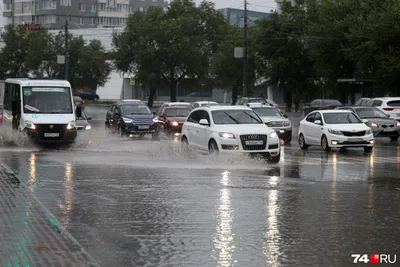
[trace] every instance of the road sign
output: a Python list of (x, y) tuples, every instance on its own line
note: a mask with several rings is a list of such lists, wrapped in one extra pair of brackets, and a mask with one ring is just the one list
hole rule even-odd
[(136, 77), (132, 76), (130, 78), (130, 84), (131, 86), (135, 86), (135, 78)]
[(65, 56), (63, 55), (57, 55), (57, 64), (65, 64)]

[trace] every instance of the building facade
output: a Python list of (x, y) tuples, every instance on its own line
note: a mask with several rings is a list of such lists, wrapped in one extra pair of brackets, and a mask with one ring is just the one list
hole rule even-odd
[(4, 3), (3, 14), (6, 19), (6, 24), (40, 24), (42, 27), (52, 29), (59, 29), (65, 24), (65, 20), (68, 20), (70, 29), (94, 28), (101, 27), (121, 27), (125, 26), (129, 15), (136, 11), (144, 11), (153, 6), (157, 6), (166, 7), (169, 3), (165, 0), (32, 0), (0, 0)]
[[(224, 9), (219, 9), (223, 14), (230, 24), (235, 25), (238, 27), (243, 28), (244, 26), (244, 10), (242, 9), (226, 8), (222, 8)], [(269, 13), (253, 11), (248, 10), (248, 24), (249, 26), (253, 26), (255, 25), (257, 20), (263, 18), (267, 17), (271, 14)]]

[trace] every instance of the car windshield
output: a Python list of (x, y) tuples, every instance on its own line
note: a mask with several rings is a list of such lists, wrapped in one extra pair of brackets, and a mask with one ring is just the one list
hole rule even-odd
[(359, 116), (359, 117), (364, 118), (387, 118), (387, 117), (383, 112), (376, 108), (357, 108), (356, 111)]
[(31, 114), (35, 113), (40, 114), (69, 114), (73, 113), (73, 106), (72, 101), (71, 92), (70, 88), (66, 87), (23, 87), (23, 112), (26, 114)]
[(212, 113), (213, 120), (215, 124), (260, 124), (264, 123), (262, 121), (254, 111), (250, 110), (217, 110), (219, 111), (214, 111), (210, 112)]
[(337, 100), (323, 100), (322, 103), (322, 105), (326, 106), (331, 105), (338, 105), (338, 106), (342, 105), (341, 102), (340, 102)]
[(189, 115), (190, 111), (189, 109), (181, 108), (173, 108), (171, 109), (167, 109), (166, 112), (166, 116), (169, 117), (187, 117)]
[(144, 115), (151, 114), (151, 112), (149, 108), (145, 105), (134, 105), (128, 104), (130, 105), (121, 105), (121, 114), (124, 115)]
[(282, 117), (282, 114), (275, 108), (253, 108), (254, 111), (261, 117)]
[(343, 113), (325, 113), (323, 114), (324, 118), (326, 124), (345, 124), (362, 123), (362, 121), (352, 113), (347, 113), (349, 112)]

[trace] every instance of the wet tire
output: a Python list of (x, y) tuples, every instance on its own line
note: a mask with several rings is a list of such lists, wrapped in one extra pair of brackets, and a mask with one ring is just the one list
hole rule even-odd
[(267, 161), (270, 163), (279, 163), (281, 154), (280, 152), (277, 156), (271, 156), (270, 159), (269, 157)]
[(364, 147), (364, 151), (368, 153), (371, 152), (372, 152), (373, 148), (374, 147)]
[(323, 135), (321, 141), (321, 147), (323, 151), (328, 152), (332, 149), (329, 146), (327, 138), (325, 135)]
[(212, 139), (209, 143), (208, 148), (210, 156), (211, 155), (215, 155), (219, 154), (219, 151), (217, 143), (213, 140)]
[(117, 131), (118, 136), (123, 137), (125, 137), (127, 135), (122, 131), (121, 126), (118, 126)]
[(399, 138), (399, 136), (394, 136), (390, 137), (391, 141), (397, 141)]
[(299, 139), (299, 145), (302, 150), (304, 150), (308, 149), (309, 146), (305, 143), (305, 139), (303, 135), (304, 134), (300, 134)]

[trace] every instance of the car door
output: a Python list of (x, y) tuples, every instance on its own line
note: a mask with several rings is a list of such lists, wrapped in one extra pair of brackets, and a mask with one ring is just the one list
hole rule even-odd
[(315, 113), (308, 115), (303, 123), (304, 135), (306, 143), (309, 144), (313, 143), (311, 131), (311, 129), (314, 123)]
[(201, 115), (201, 110), (191, 112), (186, 122), (185, 123), (185, 128), (187, 132), (187, 137), (190, 145), (197, 147), (199, 147), (198, 143), (197, 134), (199, 122)]
[(314, 122), (310, 124), (310, 132), (311, 142), (314, 144), (320, 144), (320, 141), (322, 136), (323, 124), (321, 125), (315, 124), (315, 121), (320, 120), (322, 124), (322, 117), (320, 112), (316, 112), (314, 118)]
[[(197, 132), (196, 137), (198, 140), (199, 147), (202, 149), (208, 150), (208, 143), (211, 129), (210, 126), (202, 125), (198, 124), (197, 127)], [(210, 116), (207, 110), (202, 110), (200, 116), (200, 120), (202, 119), (206, 119), (210, 124)]]

